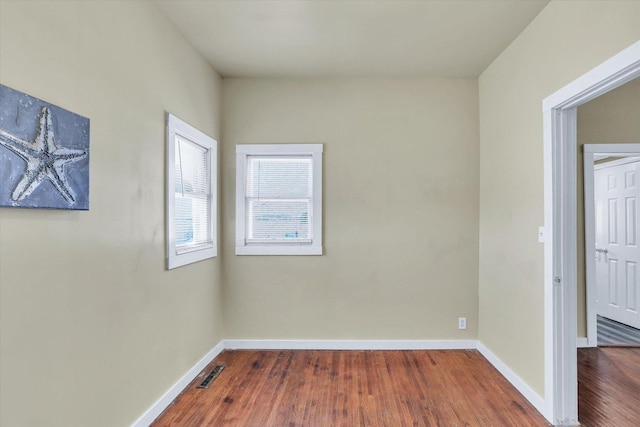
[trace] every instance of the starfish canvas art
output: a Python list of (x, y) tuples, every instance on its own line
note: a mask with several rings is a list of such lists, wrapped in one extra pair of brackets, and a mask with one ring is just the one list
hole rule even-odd
[(84, 210), (89, 210), (89, 119), (0, 84), (0, 206)]

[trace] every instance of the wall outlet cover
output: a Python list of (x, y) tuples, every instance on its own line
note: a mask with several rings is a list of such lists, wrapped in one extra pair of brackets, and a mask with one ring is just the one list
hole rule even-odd
[(458, 320), (458, 328), (462, 330), (466, 329), (466, 318), (464, 317), (460, 317)]

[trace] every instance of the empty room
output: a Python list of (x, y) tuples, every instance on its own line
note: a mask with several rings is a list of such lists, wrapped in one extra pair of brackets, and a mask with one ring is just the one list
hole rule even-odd
[[(237, 426), (577, 426), (640, 426), (640, 347), (627, 343), (602, 343), (605, 320), (635, 334), (640, 299), (639, 214), (632, 193), (620, 195), (620, 210), (621, 238), (601, 242), (597, 171), (631, 165), (640, 154), (640, 0), (483, 0), (291, 0), (85, 0), (0, 0), (0, 425), (4, 427)], [(601, 268), (609, 272), (607, 301), (596, 283)], [(635, 189), (635, 169), (624, 169), (618, 180)], [(621, 240), (628, 258), (617, 257)]]

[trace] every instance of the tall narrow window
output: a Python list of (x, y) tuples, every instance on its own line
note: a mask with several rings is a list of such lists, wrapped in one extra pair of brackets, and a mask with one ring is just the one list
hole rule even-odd
[(216, 220), (216, 183), (217, 145), (216, 141), (168, 113), (167, 121), (167, 268), (173, 268), (212, 257), (217, 255)]
[(322, 144), (280, 144), (278, 145), (237, 145), (236, 254), (241, 255), (322, 255), (322, 194)]

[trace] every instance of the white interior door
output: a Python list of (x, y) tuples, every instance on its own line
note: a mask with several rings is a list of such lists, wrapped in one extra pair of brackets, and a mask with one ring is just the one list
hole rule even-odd
[(595, 255), (597, 292), (597, 311), (600, 315), (640, 329), (640, 316), (639, 312), (640, 300), (640, 250), (639, 246), (640, 234), (639, 226), (640, 222), (640, 162), (635, 162), (612, 166), (599, 165), (595, 171), (595, 193), (596, 251)]

